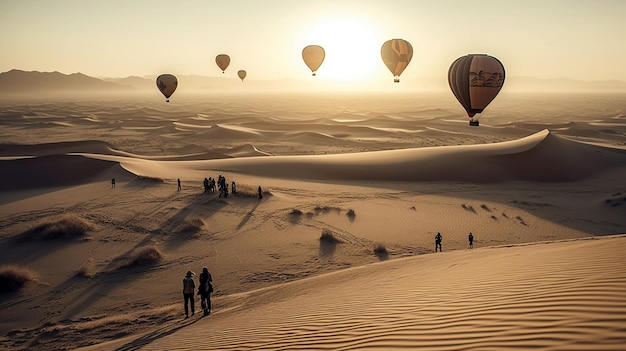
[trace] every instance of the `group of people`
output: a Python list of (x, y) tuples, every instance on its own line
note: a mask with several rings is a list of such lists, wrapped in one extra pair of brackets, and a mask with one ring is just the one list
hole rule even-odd
[[(436, 253), (439, 249), (439, 252), (442, 252), (442, 240), (443, 238), (440, 232), (438, 232), (435, 237), (435, 251)], [(472, 250), (473, 246), (474, 237), (471, 231), (468, 236), (469, 246), (470, 250), (471, 248)]]
[[(201, 307), (204, 313), (204, 316), (208, 316), (211, 312), (211, 303), (210, 294), (214, 291), (212, 281), (212, 277), (207, 267), (204, 267), (199, 276), (199, 284), (197, 292), (197, 295), (200, 295), (201, 303)], [(191, 309), (191, 316), (195, 315), (195, 302), (196, 286), (193, 277), (195, 273), (191, 271), (187, 271), (186, 275), (183, 279), (183, 287), (184, 307), (186, 318), (189, 318), (189, 312)]]

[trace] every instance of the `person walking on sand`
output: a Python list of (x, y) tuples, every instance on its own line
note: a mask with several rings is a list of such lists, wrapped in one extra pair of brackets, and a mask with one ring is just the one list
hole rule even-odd
[(437, 252), (437, 248), (439, 248), (439, 251), (442, 252), (442, 246), (441, 244), (442, 240), (442, 236), (439, 231), (435, 237), (435, 252)]
[(472, 233), (470, 232), (468, 236), (469, 244), (469, 248), (472, 249), (473, 247), (473, 242), (474, 238)]
[(112, 178), (111, 183), (111, 188), (115, 188), (116, 184), (116, 182), (115, 178)]
[(180, 178), (177, 179), (178, 191), (182, 190), (181, 189), (181, 183)]
[(211, 311), (211, 306), (210, 295), (213, 291), (212, 281), (212, 277), (207, 267), (204, 267), (202, 272), (199, 276), (199, 288), (198, 293), (201, 298), (201, 306), (204, 312), (204, 316), (210, 315)]
[(260, 185), (258, 188), (258, 195), (259, 199), (262, 199), (262, 189)]
[(189, 306), (191, 308), (192, 317), (195, 313), (194, 297), (195, 287), (195, 283), (192, 277), (195, 273), (191, 271), (187, 271), (186, 275), (183, 279), (183, 286), (184, 304), (185, 314), (187, 319), (189, 316)]

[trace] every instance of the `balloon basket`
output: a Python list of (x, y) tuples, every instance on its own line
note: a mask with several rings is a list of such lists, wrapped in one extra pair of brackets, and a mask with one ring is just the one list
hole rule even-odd
[(472, 126), (479, 126), (479, 121), (469, 121), (469, 125)]

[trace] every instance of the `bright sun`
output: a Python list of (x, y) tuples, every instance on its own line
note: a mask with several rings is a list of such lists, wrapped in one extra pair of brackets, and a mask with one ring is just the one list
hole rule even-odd
[(381, 40), (371, 28), (363, 23), (353, 19), (341, 17), (330, 19), (313, 28), (308, 38), (311, 42), (306, 44), (313, 44), (323, 46), (326, 56), (317, 74), (320, 78), (344, 82), (365, 80), (368, 76), (380, 69), (383, 64), (380, 57)]

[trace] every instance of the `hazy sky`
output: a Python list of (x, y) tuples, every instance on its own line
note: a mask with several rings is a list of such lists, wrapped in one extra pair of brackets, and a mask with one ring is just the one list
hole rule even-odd
[(231, 56), (231, 64), (224, 76), (236, 78), (237, 69), (247, 69), (249, 80), (286, 79), (310, 79), (310, 72), (302, 61), (301, 51), (306, 45), (317, 44), (325, 47), (327, 56), (315, 79), (355, 82), (359, 84), (391, 83), (393, 78), (380, 59), (380, 47), (387, 39), (402, 38), (411, 42), (414, 49), (413, 60), (401, 77), (402, 82), (444, 78), (453, 59), (468, 53), (488, 53), (502, 60), (509, 76), (527, 76), (589, 80), (626, 79), (626, 0), (525, 0), (521, 1), (385, 0), (231, 0), (227, 1), (87, 0), (0, 0), (0, 71), (19, 69), (68, 73), (79, 72), (94, 76), (116, 77), (154, 75), (165, 73), (222, 76), (213, 58), (223, 52)]

